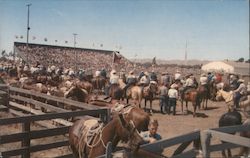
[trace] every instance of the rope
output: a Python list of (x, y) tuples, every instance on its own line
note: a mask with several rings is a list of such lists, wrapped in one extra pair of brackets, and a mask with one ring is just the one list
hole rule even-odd
[[(88, 128), (86, 133), (82, 132), (82, 135), (80, 137), (78, 147), (78, 152), (79, 158), (82, 158), (83, 153), (82, 155), (82, 153), (84, 146), (85, 143), (89, 148), (93, 148), (93, 147), (97, 146), (97, 145), (100, 141), (102, 133), (103, 123), (100, 123), (98, 127), (94, 129)], [(94, 136), (94, 141), (92, 142), (94, 142), (96, 138), (95, 136), (98, 134), (101, 133), (99, 136), (100, 136), (98, 140), (95, 144), (91, 145), (91, 143), (90, 145), (91, 141), (88, 141), (88, 137), (93, 138)], [(82, 130), (83, 132), (85, 127)], [(106, 147), (105, 144), (104, 147)]]

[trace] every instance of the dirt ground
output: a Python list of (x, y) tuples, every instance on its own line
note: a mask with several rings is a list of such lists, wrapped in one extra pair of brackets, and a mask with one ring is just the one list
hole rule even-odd
[[(197, 116), (195, 119), (190, 112), (188, 115), (182, 115), (181, 110), (180, 102), (177, 102), (177, 111), (176, 109), (177, 114), (175, 116), (166, 114), (164, 115), (159, 112), (159, 102), (154, 100), (153, 105), (154, 113), (152, 117), (159, 120), (159, 126), (158, 133), (164, 138), (162, 139), (166, 139), (184, 134), (191, 132), (195, 130), (203, 130), (211, 128), (215, 128), (218, 127), (218, 121), (220, 116), (227, 111), (226, 106), (224, 102), (216, 102), (208, 101), (208, 110), (197, 110)], [(53, 149), (35, 153), (31, 154), (33, 158), (50, 157), (54, 157), (66, 154), (71, 152), (67, 147), (63, 147), (61, 148)], [(20, 125), (10, 125), (6, 126), (0, 126), (0, 136), (8, 133), (15, 133), (20, 131)], [(63, 136), (59, 136), (55, 137), (50, 137), (41, 139), (33, 140), (31, 144), (43, 144), (49, 142), (63, 140), (68, 139)], [(0, 145), (0, 152), (20, 147), (20, 143), (10, 143), (12, 144)], [(173, 153), (177, 146), (173, 146), (164, 150), (164, 155), (169, 156)], [(10, 115), (0, 111), (0, 118), (13, 117)], [(216, 152), (211, 155), (213, 157), (221, 157), (220, 152)], [(193, 108), (189, 102), (189, 110), (193, 112)], [(37, 126), (32, 126), (33, 130), (42, 128)], [(213, 139), (214, 142), (218, 142), (219, 140)], [(232, 152), (237, 154), (237, 149)]]

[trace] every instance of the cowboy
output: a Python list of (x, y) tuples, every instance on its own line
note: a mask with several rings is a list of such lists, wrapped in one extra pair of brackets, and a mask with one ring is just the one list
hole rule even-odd
[(187, 90), (193, 88), (194, 86), (194, 82), (193, 77), (194, 79), (193, 74), (190, 74), (185, 77), (187, 78), (183, 86), (182, 94), (184, 95)]
[(222, 81), (222, 74), (220, 73), (216, 73), (215, 78), (216, 76), (215, 82), (217, 83), (221, 83)]
[(150, 81), (156, 81), (157, 83), (158, 79), (157, 81), (157, 76), (155, 72), (153, 70), (150, 75)]
[(148, 85), (150, 81), (149, 78), (148, 74), (149, 75), (147, 71), (146, 73), (145, 71), (144, 76), (142, 76), (139, 82), (139, 86), (140, 85), (144, 87)]
[(160, 88), (159, 86), (159, 91), (160, 105), (161, 113), (164, 114), (165, 114), (168, 104), (168, 90), (167, 86), (163, 83), (162, 82)]
[(127, 88), (131, 86), (136, 84), (137, 80), (135, 74), (134, 76), (134, 71), (132, 71), (134, 70), (130, 71), (126, 81), (126, 85), (124, 89), (126, 90)]
[(175, 77), (175, 81), (181, 81), (181, 74), (179, 70), (176, 70), (176, 72), (174, 76)]
[(244, 81), (243, 79), (239, 79), (238, 82), (240, 84), (238, 88), (232, 92), (234, 92), (234, 105), (236, 108), (240, 108), (239, 107), (240, 98), (244, 95), (247, 94), (247, 88), (245, 84), (244, 85)]
[(200, 80), (200, 84), (203, 86), (207, 87), (208, 82), (208, 78), (204, 72), (203, 74), (201, 74)]
[(100, 73), (100, 76), (104, 78), (105, 80), (107, 78), (107, 74), (105, 68), (103, 68)]
[(169, 72), (163, 72), (160, 80), (162, 84), (163, 84), (168, 87), (169, 87), (169, 86), (171, 83), (171, 76), (167, 73)]
[(207, 75), (208, 82), (209, 84), (212, 80), (214, 76), (211, 72), (208, 72)]
[(232, 90), (236, 90), (239, 86), (239, 84), (238, 79), (239, 79), (238, 75), (231, 74), (229, 77), (229, 81), (230, 87)]
[(171, 108), (172, 106), (173, 108), (173, 115), (177, 114), (176, 113), (176, 103), (178, 96), (177, 86), (178, 87), (176, 84), (172, 84), (168, 92), (169, 102), (168, 112), (167, 110), (168, 114), (170, 114)]
[(119, 84), (119, 76), (117, 74), (116, 70), (112, 70), (110, 73), (110, 79), (109, 84), (110, 82), (109, 87), (108, 85), (105, 91), (105, 93), (108, 97), (110, 87), (115, 84)]
[(110, 74), (110, 82), (111, 86), (113, 84), (118, 84), (119, 82), (119, 76), (117, 74), (116, 70), (112, 70)]

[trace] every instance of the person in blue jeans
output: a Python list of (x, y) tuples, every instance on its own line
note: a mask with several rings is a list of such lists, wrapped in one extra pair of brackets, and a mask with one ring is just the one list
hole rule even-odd
[(163, 83), (159, 88), (160, 93), (159, 91), (160, 105), (161, 113), (164, 114), (167, 112), (168, 106), (168, 89)]
[(171, 107), (173, 107), (173, 115), (177, 114), (176, 113), (176, 104), (178, 97), (177, 85), (176, 84), (172, 84), (168, 92), (169, 102), (169, 114), (171, 110)]

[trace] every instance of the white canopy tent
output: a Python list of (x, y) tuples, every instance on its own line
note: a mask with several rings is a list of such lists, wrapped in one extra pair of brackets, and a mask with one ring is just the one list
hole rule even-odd
[(203, 65), (201, 69), (204, 71), (209, 72), (217, 72), (230, 73), (234, 73), (234, 67), (231, 65), (225, 63), (221, 61), (214, 61), (216, 62), (211, 62), (207, 64)]

